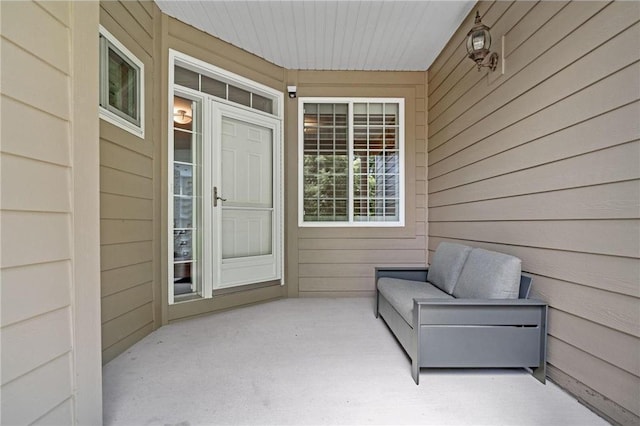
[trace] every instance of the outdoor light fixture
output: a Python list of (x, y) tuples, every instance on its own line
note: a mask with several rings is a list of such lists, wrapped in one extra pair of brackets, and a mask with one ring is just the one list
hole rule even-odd
[(174, 121), (179, 124), (187, 124), (191, 122), (192, 121), (192, 117), (186, 110), (182, 109), (179, 109), (174, 112)]
[(489, 67), (491, 71), (495, 71), (498, 61), (498, 54), (495, 52), (490, 52), (491, 42), (490, 28), (481, 23), (481, 18), (478, 10), (477, 11), (473, 28), (468, 32), (466, 46), (469, 58), (476, 62), (479, 72), (482, 67)]

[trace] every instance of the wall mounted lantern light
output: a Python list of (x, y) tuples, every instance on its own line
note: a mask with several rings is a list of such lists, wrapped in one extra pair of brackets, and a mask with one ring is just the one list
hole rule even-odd
[(468, 32), (466, 46), (469, 58), (476, 62), (479, 72), (482, 67), (489, 67), (491, 71), (495, 71), (498, 61), (498, 54), (495, 52), (490, 52), (491, 42), (490, 27), (487, 26), (481, 23), (481, 18), (478, 10), (477, 11), (473, 28)]

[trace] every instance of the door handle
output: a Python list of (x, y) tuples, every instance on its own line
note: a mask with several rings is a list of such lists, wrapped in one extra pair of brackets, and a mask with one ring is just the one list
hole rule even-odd
[(215, 208), (218, 204), (218, 200), (223, 201), (223, 202), (228, 200), (224, 198), (223, 198), (218, 195), (218, 192), (217, 187), (214, 186), (213, 191), (213, 205)]

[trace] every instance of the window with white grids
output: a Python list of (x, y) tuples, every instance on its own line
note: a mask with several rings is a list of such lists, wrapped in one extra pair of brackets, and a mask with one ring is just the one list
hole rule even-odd
[(338, 98), (301, 98), (299, 105), (299, 130), (300, 152), (299, 165), (300, 187), (299, 196), (300, 226), (402, 226), (404, 221), (403, 151), (404, 145), (404, 99)]

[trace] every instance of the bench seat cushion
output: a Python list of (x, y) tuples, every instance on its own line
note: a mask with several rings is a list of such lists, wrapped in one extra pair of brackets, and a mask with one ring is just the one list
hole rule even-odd
[(415, 281), (385, 277), (379, 279), (377, 285), (379, 291), (385, 298), (396, 310), (409, 325), (412, 326), (413, 318), (413, 300), (417, 298), (440, 299), (452, 299), (453, 297), (427, 282)]

